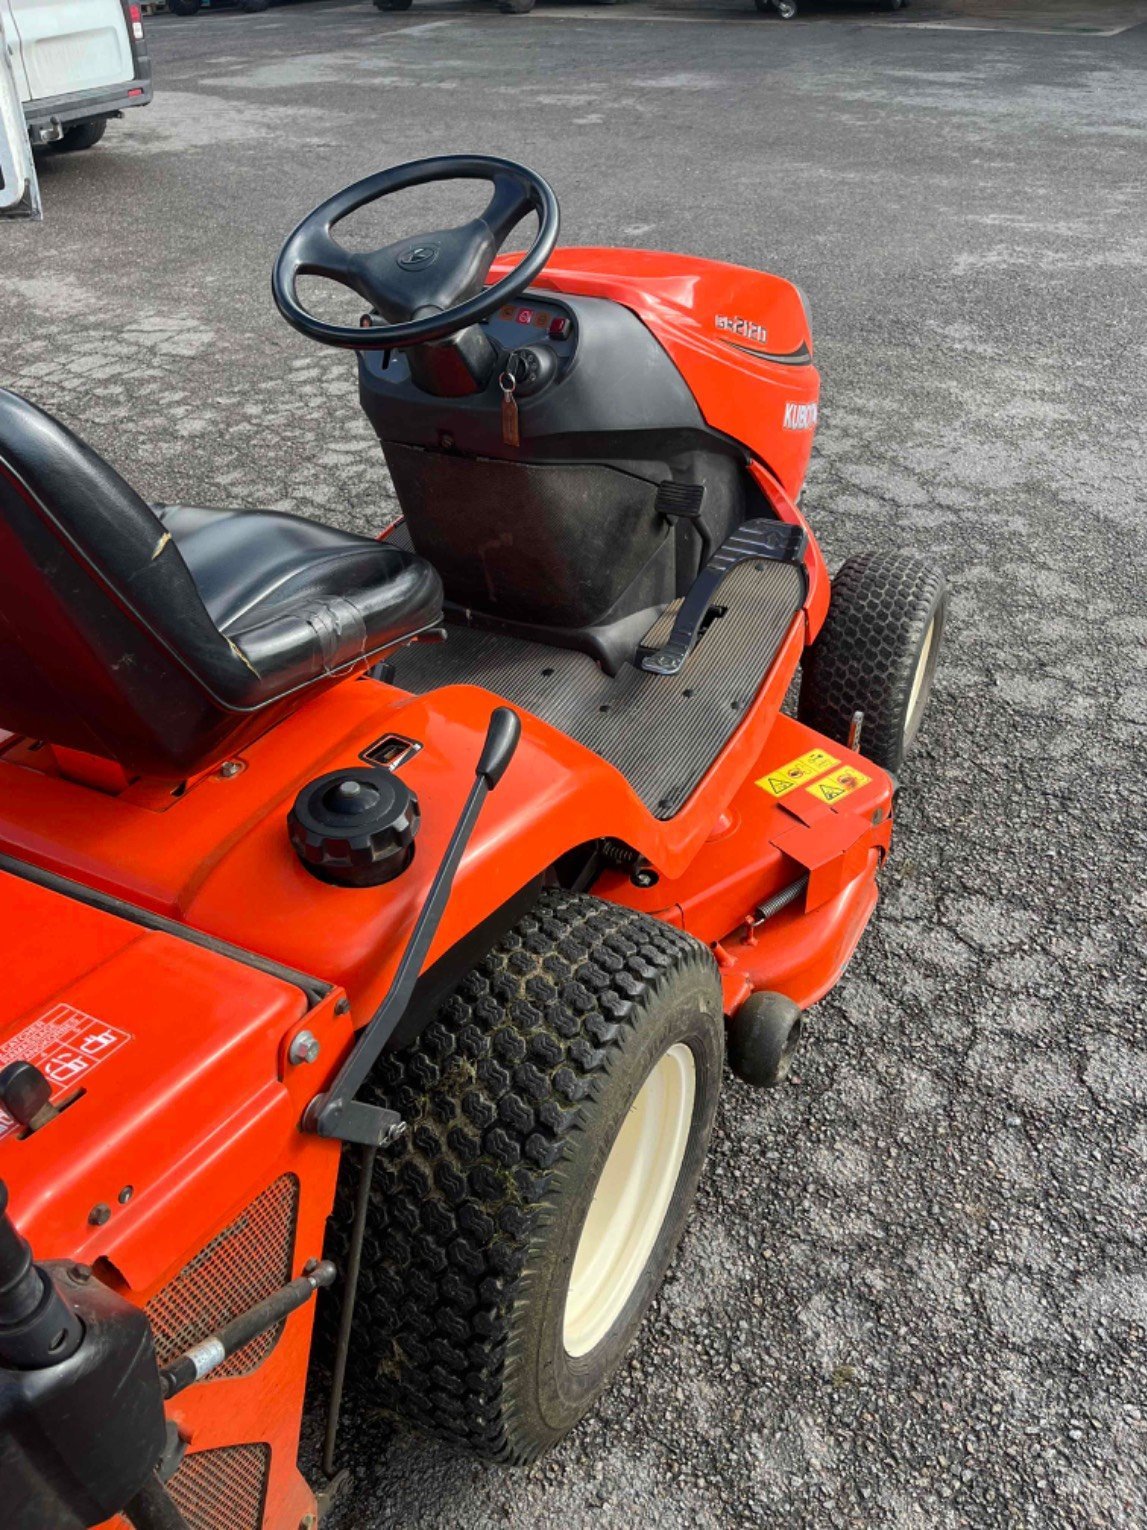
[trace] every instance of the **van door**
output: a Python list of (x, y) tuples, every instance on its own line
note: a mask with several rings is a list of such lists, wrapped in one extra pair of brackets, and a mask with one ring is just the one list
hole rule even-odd
[(30, 93), (18, 36), (11, 11), (10, 0), (0, 0), (0, 42), (3, 46), (8, 64), (20, 101), (28, 101)]
[(127, 21), (121, 0), (0, 0), (5, 10), (4, 27), (10, 45), (14, 40), (19, 58), (12, 59), (25, 100), (42, 100), (129, 82), (134, 77), (134, 63)]
[(3, 13), (0, 9), (0, 219), (19, 217), (39, 218), (42, 214), (36, 170), (23, 110), (12, 67), (12, 59), (4, 42)]

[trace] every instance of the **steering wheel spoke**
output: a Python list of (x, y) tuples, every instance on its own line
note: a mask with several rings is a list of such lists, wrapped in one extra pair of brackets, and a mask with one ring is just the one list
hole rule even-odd
[(481, 215), (481, 220), (489, 229), (499, 247), (519, 223), (533, 211), (541, 212), (529, 185), (525, 183), (514, 173), (503, 171), (493, 177), (494, 194)]
[[(285, 319), (301, 332), (324, 343), (357, 350), (398, 348), (440, 340), (488, 317), (504, 302), (518, 295), (537, 277), (556, 245), (559, 222), (558, 201), (542, 177), (512, 162), (485, 156), (441, 156), (394, 167), (347, 187), (309, 214), (287, 239), (277, 259), (272, 280), (274, 299)], [(494, 193), (481, 215), (466, 224), (394, 243), (370, 253), (351, 253), (334, 240), (332, 227), (357, 210), (406, 188), (456, 179), (480, 179), (492, 183)], [(327, 278), (353, 289), (389, 322), (364, 329), (327, 324), (307, 311), (299, 302), (296, 279), (303, 274)], [(490, 287), (485, 285), (493, 260), (508, 235), (531, 212), (538, 213), (539, 227), (528, 250), (512, 272)]]

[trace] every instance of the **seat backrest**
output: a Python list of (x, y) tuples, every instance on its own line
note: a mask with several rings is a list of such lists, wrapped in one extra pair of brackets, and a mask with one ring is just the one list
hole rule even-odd
[(117, 760), (131, 771), (169, 776), (209, 760), (241, 722), (252, 679), (247, 658), (213, 625), (183, 558), (152, 510), (108, 464), (50, 415), (12, 392), (0, 388), (0, 727)]

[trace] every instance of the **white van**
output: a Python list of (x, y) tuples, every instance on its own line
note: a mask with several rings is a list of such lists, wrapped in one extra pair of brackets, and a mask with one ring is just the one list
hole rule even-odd
[(120, 116), (124, 108), (145, 105), (152, 99), (151, 71), (139, 4), (127, 0), (0, 0), (0, 31), (22, 100), (33, 146), (53, 143), (63, 150), (90, 148), (102, 138), (109, 118)]

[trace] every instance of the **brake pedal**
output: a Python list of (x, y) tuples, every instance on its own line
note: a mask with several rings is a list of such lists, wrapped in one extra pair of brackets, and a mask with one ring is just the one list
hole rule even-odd
[(721, 585), (728, 574), (741, 563), (758, 560), (801, 562), (807, 543), (807, 535), (803, 527), (768, 518), (758, 518), (744, 523), (721, 546), (698, 575), (681, 605), (668, 638), (660, 649), (639, 649), (639, 664), (643, 671), (669, 677), (679, 673), (704, 630), (707, 614)]

